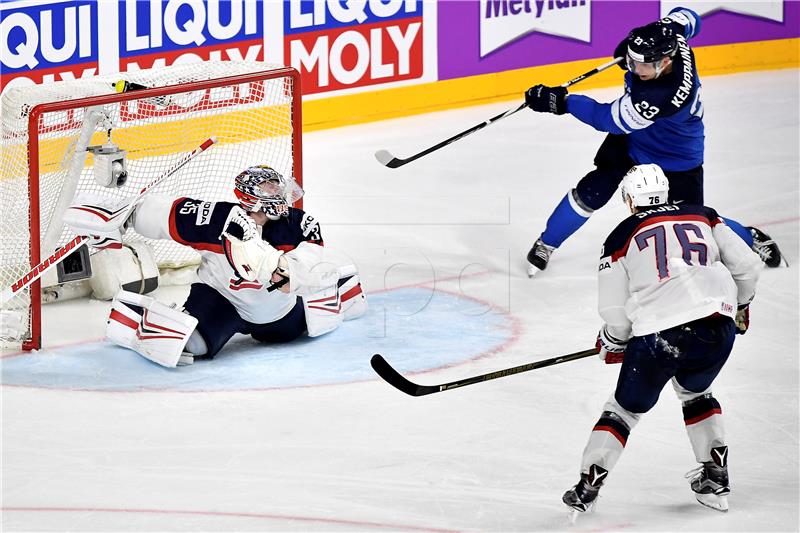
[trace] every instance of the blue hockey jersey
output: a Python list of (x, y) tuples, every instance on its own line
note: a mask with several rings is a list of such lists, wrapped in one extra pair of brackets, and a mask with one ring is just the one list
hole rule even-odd
[(672, 71), (653, 80), (643, 81), (628, 71), (625, 75), (625, 94), (610, 104), (600, 103), (584, 95), (570, 94), (567, 100), (567, 109), (569, 113), (598, 130), (615, 134), (628, 134), (629, 154), (636, 164), (656, 163), (667, 171), (683, 171), (702, 165), (704, 156), (704, 142), (703, 107), (700, 98), (700, 83), (692, 50), (686, 42), (700, 31), (700, 18), (692, 11), (682, 7), (673, 11), (662, 23), (670, 24), (676, 32), (679, 50), (673, 59)]

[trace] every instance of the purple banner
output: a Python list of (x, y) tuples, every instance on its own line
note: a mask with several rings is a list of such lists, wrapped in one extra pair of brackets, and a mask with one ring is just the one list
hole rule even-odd
[[(571, 61), (611, 56), (615, 47), (632, 28), (657, 20), (678, 2), (641, 1), (557, 0), (459, 0), (438, 2), (439, 79), (443, 80)], [(800, 37), (800, 1), (775, 2), (748, 3), (761, 5), (753, 9), (758, 13), (747, 13), (743, 4), (732, 1), (719, 1), (716, 10), (701, 14), (702, 26), (701, 33), (690, 41), (692, 47)]]

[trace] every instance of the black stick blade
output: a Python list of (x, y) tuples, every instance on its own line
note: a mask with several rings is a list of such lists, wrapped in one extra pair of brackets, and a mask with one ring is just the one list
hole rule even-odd
[(406, 163), (404, 161), (395, 157), (387, 150), (382, 149), (375, 152), (375, 156), (379, 163), (389, 168), (396, 168)]
[(411, 396), (420, 396), (438, 392), (439, 388), (435, 386), (424, 386), (413, 383), (404, 377), (399, 373), (379, 354), (374, 354), (370, 362), (372, 367), (377, 374), (388, 383), (397, 389)]

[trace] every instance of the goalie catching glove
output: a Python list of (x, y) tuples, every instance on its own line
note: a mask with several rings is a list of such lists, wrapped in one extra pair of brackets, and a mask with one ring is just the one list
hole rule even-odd
[(76, 234), (90, 237), (89, 245), (98, 249), (121, 248), (121, 239), (125, 229), (124, 225), (133, 211), (130, 198), (121, 199), (103, 197), (93, 193), (79, 193), (74, 197), (73, 202), (66, 211), (62, 221)]
[(286, 261), (282, 258), (283, 252), (276, 249), (260, 237), (256, 223), (241, 207), (235, 207), (231, 210), (225, 225), (226, 229), (219, 238), (222, 238), (225, 255), (230, 265), (239, 277), (247, 281), (259, 281), (265, 283), (271, 280), (274, 273), (278, 273), (283, 277), (288, 277)]
[(624, 353), (627, 345), (627, 341), (617, 339), (608, 333), (607, 325), (604, 325), (599, 332), (596, 343), (596, 347), (599, 357), (607, 364), (613, 364), (622, 363), (624, 357)]

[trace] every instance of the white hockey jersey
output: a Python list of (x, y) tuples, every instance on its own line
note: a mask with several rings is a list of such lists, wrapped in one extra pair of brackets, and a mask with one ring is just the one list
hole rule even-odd
[[(241, 318), (255, 324), (271, 323), (285, 316), (297, 303), (297, 290), (288, 294), (277, 290), (270, 292), (266, 290), (270, 282), (246, 281), (239, 277), (226, 259), (220, 237), (230, 210), (238, 204), (226, 202), (208, 202), (187, 198), (174, 199), (153, 194), (146, 197), (136, 209), (133, 228), (143, 236), (154, 239), (169, 239), (194, 249), (201, 254), (201, 264), (197, 271), (199, 279), (216, 290), (234, 305)], [(261, 237), (274, 247), (285, 252), (287, 260), (296, 265), (303, 262), (315, 264), (323, 243), (320, 229), (316, 220), (301, 210), (290, 207), (289, 216), (275, 221), (269, 221), (261, 229)]]
[(739, 304), (749, 303), (754, 296), (755, 285), (763, 265), (760, 259), (724, 222), (713, 209), (703, 206), (667, 205), (634, 214), (619, 224), (605, 241), (599, 265), (599, 313), (607, 324), (609, 334), (621, 340), (657, 332), (717, 313), (734, 318)]

